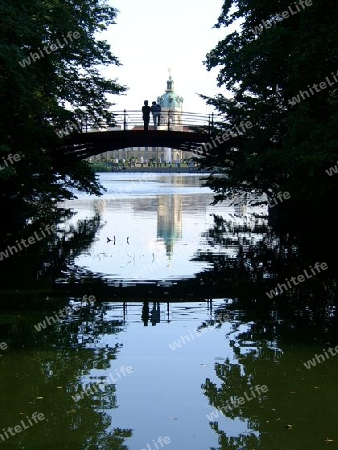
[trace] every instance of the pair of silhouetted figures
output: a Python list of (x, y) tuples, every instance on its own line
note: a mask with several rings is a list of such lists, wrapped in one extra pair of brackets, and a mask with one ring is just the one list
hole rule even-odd
[(142, 310), (142, 320), (144, 324), (144, 326), (148, 326), (148, 325), (149, 318), (152, 324), (152, 326), (156, 326), (157, 323), (160, 323), (161, 319), (160, 307), (160, 303), (158, 302), (153, 302), (153, 307), (149, 315), (149, 304), (148, 302), (144, 302)]
[(154, 101), (153, 100), (151, 108), (148, 104), (148, 100), (144, 100), (144, 105), (142, 108), (142, 113), (144, 125), (144, 130), (148, 130), (149, 128), (150, 114), (151, 112), (153, 116), (154, 129), (156, 130), (158, 125), (160, 125), (161, 110), (161, 106)]

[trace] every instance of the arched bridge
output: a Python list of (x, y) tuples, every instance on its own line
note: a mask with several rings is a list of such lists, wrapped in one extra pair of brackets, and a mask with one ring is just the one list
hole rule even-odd
[[(215, 126), (219, 118), (213, 114), (204, 115), (196, 113), (169, 111), (161, 112), (160, 125), (154, 126), (152, 116), (150, 116), (149, 130), (145, 131), (141, 111), (114, 111), (114, 120), (111, 126), (97, 124), (93, 126), (83, 120), (77, 131), (64, 136), (62, 148), (63, 156), (78, 159), (84, 159), (108, 151), (134, 147), (166, 147), (199, 153), (206, 147), (218, 147), (221, 145), (215, 141), (216, 130)], [(232, 138), (225, 143), (226, 149), (235, 145), (237, 138)]]

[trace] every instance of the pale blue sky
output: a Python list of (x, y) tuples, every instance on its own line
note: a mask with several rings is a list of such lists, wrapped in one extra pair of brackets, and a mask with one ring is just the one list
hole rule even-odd
[(184, 97), (183, 111), (207, 112), (211, 110), (195, 93), (201, 93), (211, 96), (220, 91), (216, 85), (217, 70), (207, 71), (202, 62), (206, 55), (220, 39), (225, 38), (225, 29), (212, 29), (221, 11), (223, 0), (172, 0), (168, 1), (158, 0), (110, 0), (109, 3), (120, 11), (117, 18), (117, 24), (110, 27), (108, 31), (100, 35), (111, 44), (112, 51), (120, 60), (123, 66), (106, 68), (103, 72), (106, 76), (119, 79), (120, 83), (130, 87), (125, 96), (113, 98), (117, 104), (113, 109), (140, 109), (145, 99), (152, 101), (165, 92), (169, 66), (175, 83), (175, 91)]

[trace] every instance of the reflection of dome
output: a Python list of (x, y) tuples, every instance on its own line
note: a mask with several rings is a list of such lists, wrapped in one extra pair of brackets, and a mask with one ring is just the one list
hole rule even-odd
[(175, 93), (174, 88), (174, 83), (173, 79), (170, 74), (168, 81), (167, 82), (167, 88), (164, 94), (157, 99), (158, 103), (160, 104), (162, 109), (182, 110), (183, 101), (184, 99), (180, 96)]
[(97, 213), (102, 213), (106, 210), (107, 202), (105, 199), (101, 199), (97, 200), (95, 199), (93, 202), (93, 208), (96, 214)]
[(174, 195), (172, 196), (160, 196), (158, 199), (158, 206), (157, 233), (157, 237), (162, 238), (164, 242), (168, 259), (171, 260), (173, 253), (174, 243), (182, 237), (182, 197), (179, 195)]
[(237, 214), (240, 218), (241, 217), (247, 214), (247, 204), (237, 204), (239, 205), (234, 205), (234, 209), (235, 217)]

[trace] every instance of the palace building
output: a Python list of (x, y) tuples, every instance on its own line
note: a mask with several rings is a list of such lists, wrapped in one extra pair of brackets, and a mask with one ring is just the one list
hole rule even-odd
[[(181, 150), (164, 147), (131, 147), (123, 149), (110, 151), (92, 157), (90, 161), (95, 161), (126, 162), (131, 160), (146, 164), (149, 162), (165, 164), (176, 164), (181, 162), (182, 160), (191, 158), (193, 154)], [(161, 107), (161, 113), (160, 124), (156, 130), (189, 131), (189, 127), (183, 125), (182, 120), (183, 97), (176, 93), (174, 87), (174, 81), (170, 73), (167, 82), (167, 87), (164, 93), (157, 97), (157, 102)], [(152, 114), (149, 125), (149, 132), (154, 130)], [(143, 130), (143, 125), (141, 124), (128, 129), (137, 130)], [(150, 98), (149, 103), (153, 101)], [(141, 119), (141, 110), (140, 117)]]

